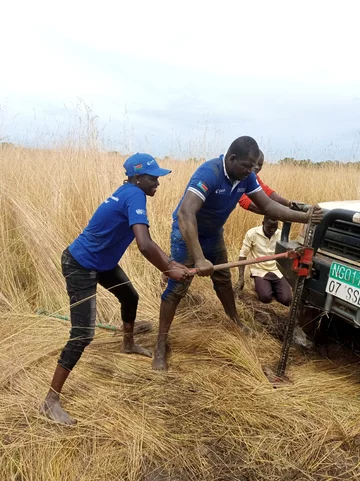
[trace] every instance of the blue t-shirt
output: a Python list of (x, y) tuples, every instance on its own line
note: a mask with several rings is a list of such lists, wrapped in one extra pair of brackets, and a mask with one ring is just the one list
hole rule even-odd
[(120, 187), (107, 199), (98, 207), (84, 230), (78, 237), (69, 247), (70, 252), (77, 262), (85, 268), (100, 271), (106, 271), (115, 268), (120, 259), (128, 247), (135, 237), (131, 226), (137, 224), (142, 224), (149, 225), (146, 210), (146, 195), (141, 189), (130, 183), (126, 183)]
[[(197, 220), (199, 236), (213, 236), (218, 234), (222, 229), (231, 212), (234, 210), (240, 198), (244, 193), (250, 195), (262, 189), (257, 180), (256, 175), (252, 172), (245, 180), (232, 182), (227, 175), (224, 163), (224, 157), (222, 154), (220, 157), (203, 163), (195, 172), (191, 178), (185, 190), (185, 194), (188, 190), (199, 196), (204, 202), (197, 214)], [(173, 228), (178, 229), (178, 221), (177, 214), (184, 195), (173, 214)]]

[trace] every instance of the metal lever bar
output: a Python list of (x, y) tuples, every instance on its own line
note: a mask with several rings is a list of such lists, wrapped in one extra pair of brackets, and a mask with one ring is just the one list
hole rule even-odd
[[(266, 262), (282, 258), (288, 258), (293, 256), (294, 250), (290, 250), (283, 253), (266, 256), (238, 261), (236, 261), (220, 264), (214, 265), (214, 271), (216, 271), (224, 269), (231, 268), (258, 263)], [(192, 274), (196, 274), (198, 273), (196, 268), (190, 269)]]

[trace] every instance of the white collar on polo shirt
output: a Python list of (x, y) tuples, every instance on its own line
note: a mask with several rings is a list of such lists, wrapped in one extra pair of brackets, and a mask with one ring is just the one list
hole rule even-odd
[(226, 169), (225, 162), (225, 158), (226, 154), (223, 154), (223, 167), (225, 176), (227, 177), (232, 184), (232, 188), (231, 192), (232, 192), (234, 188), (238, 185), (240, 181), (236, 180), (237, 181), (232, 181), (229, 176)]

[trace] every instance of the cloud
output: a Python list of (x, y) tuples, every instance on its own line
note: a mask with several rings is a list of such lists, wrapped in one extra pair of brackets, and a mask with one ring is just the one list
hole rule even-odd
[[(245, 133), (255, 137), (266, 146), (274, 159), (295, 150), (298, 156), (319, 158), (329, 152), (344, 159), (359, 159), (358, 132), (360, 125), (360, 64), (358, 60), (358, 6), (356, 1), (346, 1), (341, 9), (333, 2), (303, 0), (301, 4), (280, 0), (273, 2), (258, 0), (246, 3), (224, 0), (214, 8), (208, 2), (184, 0), (176, 5), (162, 0), (122, 2), (103, 0), (100, 5), (79, 0), (75, 2), (65, 0), (59, 4), (37, 0), (30, 2), (16, 0), (3, 6), (2, 17), (17, 20), (3, 23), (0, 36), (4, 74), (0, 76), (0, 104), (9, 106), (1, 127), (14, 139), (41, 139), (41, 131), (67, 132), (66, 124), (74, 120), (79, 97), (99, 116), (99, 127), (105, 132), (108, 144), (150, 147), (156, 155), (174, 151), (174, 144), (182, 155), (188, 155), (190, 148), (205, 149), (209, 155), (223, 143), (222, 150), (236, 136)], [(213, 135), (215, 148), (208, 147), (211, 142), (199, 140)]]

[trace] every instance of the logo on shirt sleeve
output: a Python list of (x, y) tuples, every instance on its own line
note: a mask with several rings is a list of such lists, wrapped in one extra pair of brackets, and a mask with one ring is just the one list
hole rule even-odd
[(146, 215), (146, 210), (142, 209), (136, 209), (136, 214), (141, 215)]
[(113, 196), (111, 196), (103, 202), (105, 203), (109, 203), (110, 202), (110, 198), (111, 199), (117, 202), (119, 201), (119, 198), (112, 195)]
[(199, 181), (197, 185), (203, 193), (207, 193), (208, 189), (208, 187), (203, 181)]

